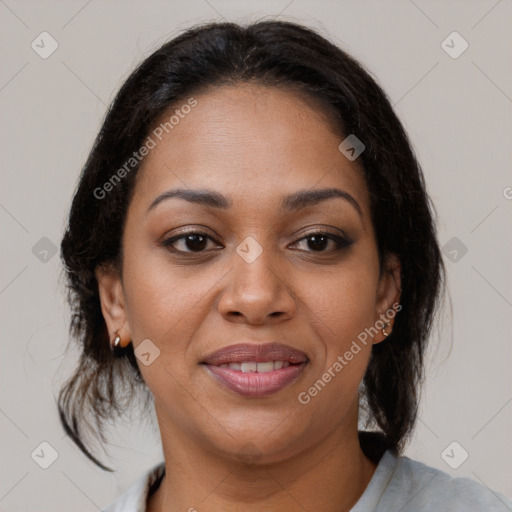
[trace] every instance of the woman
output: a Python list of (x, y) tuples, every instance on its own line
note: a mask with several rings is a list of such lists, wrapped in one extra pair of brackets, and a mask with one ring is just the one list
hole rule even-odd
[(82, 345), (79, 366), (58, 397), (63, 427), (85, 454), (106, 470), (84, 442), (91, 428), (84, 415), (92, 412), (101, 438), (103, 423), (121, 414), (138, 391), (156, 411), (165, 461), (143, 476), (106, 511), (285, 511), (508, 510), (509, 500), (470, 480), (454, 478), (400, 455), (415, 423), (427, 341), (442, 292), (444, 271), (422, 173), (403, 129), (383, 91), (356, 61), (313, 31), (292, 23), (271, 21), (242, 26), (231, 23), (216, 23), (192, 28), (151, 54), (126, 80), (109, 111), (82, 174), (74, 199), (61, 249), (69, 284), (73, 337)]

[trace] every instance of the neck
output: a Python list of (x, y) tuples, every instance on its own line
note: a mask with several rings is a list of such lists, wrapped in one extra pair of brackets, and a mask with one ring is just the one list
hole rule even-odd
[(341, 512), (350, 510), (365, 490), (377, 466), (365, 456), (360, 447), (356, 428), (351, 430), (352, 435), (347, 435), (341, 426), (323, 439), (294, 455), (278, 462), (268, 463), (230, 458), (214, 453), (183, 432), (177, 432), (160, 424), (166, 464), (166, 473), (158, 489), (148, 500), (148, 512), (165, 512), (203, 510), (229, 512), (242, 509), (248, 512), (266, 510), (291, 512), (309, 510), (321, 510), (325, 512)]

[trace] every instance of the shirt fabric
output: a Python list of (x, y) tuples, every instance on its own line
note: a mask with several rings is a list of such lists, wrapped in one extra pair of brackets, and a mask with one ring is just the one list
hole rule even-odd
[[(396, 456), (388, 450), (381, 458), (372, 478), (364, 492), (350, 512), (494, 512), (512, 512), (512, 500), (471, 479), (453, 477), (444, 472), (404, 456)], [(165, 464), (161, 463), (155, 466), (139, 478), (127, 491), (102, 512), (146, 512), (147, 497), (158, 487), (165, 473)]]

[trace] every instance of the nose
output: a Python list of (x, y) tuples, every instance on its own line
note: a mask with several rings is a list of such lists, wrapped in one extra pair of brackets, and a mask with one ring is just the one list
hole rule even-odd
[(291, 318), (295, 315), (296, 307), (295, 295), (290, 288), (285, 275), (275, 265), (271, 265), (269, 251), (264, 251), (257, 259), (249, 263), (235, 252), (233, 256), (234, 260), (232, 270), (227, 276), (229, 280), (219, 300), (218, 307), (220, 314), (230, 322), (253, 324), (278, 323)]

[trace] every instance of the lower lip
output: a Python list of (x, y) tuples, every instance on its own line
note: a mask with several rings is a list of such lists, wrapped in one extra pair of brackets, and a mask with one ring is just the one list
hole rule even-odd
[(307, 363), (305, 362), (298, 364), (294, 364), (287, 367), (265, 373), (247, 372), (246, 373), (229, 368), (210, 365), (205, 365), (211, 374), (224, 385), (231, 390), (245, 397), (254, 398), (269, 396), (279, 391), (294, 382), (302, 373)]

